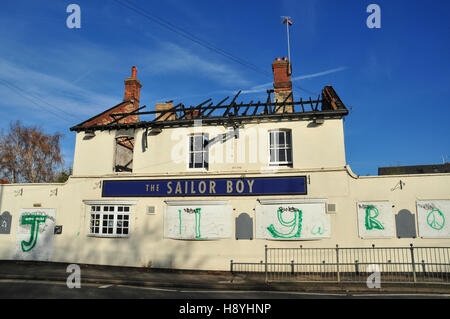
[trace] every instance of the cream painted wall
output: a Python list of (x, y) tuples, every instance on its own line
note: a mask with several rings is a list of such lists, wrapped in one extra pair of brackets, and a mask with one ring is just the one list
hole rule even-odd
[[(357, 212), (356, 203), (364, 201), (390, 201), (393, 206), (393, 217), (402, 209), (407, 209), (417, 216), (415, 201), (425, 199), (450, 199), (450, 174), (367, 177), (358, 177), (346, 166), (342, 120), (327, 120), (324, 125), (317, 127), (308, 127), (308, 122), (301, 121), (252, 124), (247, 124), (241, 133), (240, 140), (251, 140), (245, 134), (252, 135), (252, 128), (260, 129), (261, 146), (262, 154), (255, 163), (248, 163), (253, 145), (245, 147), (246, 163), (237, 162), (239, 145), (237, 139), (228, 140), (229, 145), (234, 145), (234, 162), (211, 163), (209, 172), (187, 170), (187, 162), (173, 163), (171, 155), (171, 146), (181, 141), (180, 150), (186, 147), (186, 136), (194, 132), (194, 128), (184, 129), (164, 129), (161, 134), (148, 137), (148, 148), (144, 153), (141, 146), (143, 130), (135, 130), (134, 172), (130, 174), (113, 174), (112, 169), (114, 158), (113, 145), (117, 131), (98, 131), (92, 140), (83, 140), (84, 133), (77, 134), (73, 176), (64, 184), (26, 184), (0, 185), (0, 212), (9, 211), (13, 217), (11, 233), (0, 235), (0, 259), (12, 259), (15, 252), (19, 210), (38, 204), (43, 208), (56, 208), (56, 225), (63, 225), (62, 234), (54, 236), (53, 261), (146, 267), (162, 267), (184, 269), (228, 270), (230, 260), (245, 262), (258, 262), (264, 258), (264, 246), (275, 247), (334, 247), (338, 245), (342, 247), (397, 246), (405, 247), (412, 243), (417, 246), (450, 246), (450, 239), (396, 239), (360, 239), (358, 233)], [(226, 200), (228, 205), (232, 206), (232, 238), (211, 241), (179, 240), (163, 238), (165, 201), (174, 198), (102, 198), (101, 182), (105, 179), (111, 180), (142, 179), (210, 178), (307, 176), (308, 195), (304, 196), (269, 196), (263, 198), (300, 199), (326, 199), (328, 204), (336, 204), (336, 213), (329, 213), (331, 224), (331, 238), (313, 241), (239, 240), (235, 240), (235, 218), (244, 212), (252, 216), (255, 227), (255, 207), (259, 204), (257, 196), (235, 197), (200, 197), (195, 200)], [(130, 233), (129, 238), (101, 238), (88, 236), (90, 218), (88, 200), (118, 201), (125, 200), (135, 201), (131, 210)], [(267, 131), (276, 128), (292, 129), (294, 167), (271, 171), (267, 169)], [(212, 136), (226, 132), (225, 128), (202, 127)], [(147, 214), (147, 206), (155, 206), (155, 215)], [(401, 189), (397, 186), (400, 180), (404, 183)], [(189, 196), (176, 199), (193, 200)]]
[[(238, 173), (254, 170), (268, 170), (269, 148), (268, 131), (275, 129), (292, 129), (293, 153), (293, 168), (302, 169), (337, 167), (346, 166), (342, 120), (329, 120), (319, 126), (313, 126), (309, 121), (252, 123), (244, 125), (240, 132), (240, 137), (230, 139), (224, 143), (219, 142), (213, 145), (210, 151), (210, 162), (208, 172), (234, 172)], [(204, 170), (188, 169), (188, 136), (194, 133), (208, 133), (210, 139), (227, 132), (227, 128), (220, 126), (205, 126), (185, 128), (166, 128), (159, 134), (148, 136), (147, 142), (148, 148), (144, 151), (142, 145), (142, 140), (145, 129), (138, 129), (129, 132), (135, 136), (135, 144), (133, 166), (133, 174), (181, 173), (185, 174), (202, 172)], [(96, 137), (86, 140), (83, 132), (77, 133), (76, 145), (74, 161), (74, 176), (113, 174), (114, 146), (115, 131), (96, 131)]]
[[(233, 206), (233, 238), (210, 241), (189, 241), (168, 239), (163, 236), (165, 198), (113, 198), (112, 203), (116, 200), (135, 200), (136, 204), (132, 206), (130, 236), (126, 238), (101, 238), (88, 236), (89, 222), (89, 206), (82, 201), (89, 200), (110, 200), (101, 197), (100, 177), (84, 178), (72, 178), (65, 184), (37, 185), (1, 185), (2, 198), (0, 205), (0, 212), (8, 211), (14, 216), (10, 235), (0, 235), (0, 259), (11, 259), (14, 255), (19, 210), (40, 202), (43, 208), (56, 208), (56, 225), (63, 225), (63, 233), (54, 237), (53, 261), (147, 267), (164, 267), (184, 269), (204, 269), (227, 270), (231, 259), (237, 261), (258, 262), (264, 258), (264, 245), (271, 247), (333, 247), (337, 244), (342, 247), (394, 246), (406, 247), (411, 243), (417, 246), (450, 246), (450, 239), (396, 239), (359, 239), (356, 212), (356, 203), (362, 201), (390, 200), (394, 206), (393, 215), (406, 208), (416, 215), (416, 199), (449, 199), (450, 174), (443, 174), (419, 176), (367, 177), (355, 177), (345, 168), (339, 169), (301, 172), (296, 170), (295, 175), (305, 174), (309, 175), (308, 196), (292, 196), (288, 198), (327, 198), (327, 203), (336, 204), (336, 213), (330, 214), (331, 222), (331, 238), (314, 241), (304, 241), (284, 242), (268, 240), (234, 240), (234, 220), (240, 213), (245, 212), (255, 219), (255, 209), (259, 197), (253, 196), (243, 198), (233, 197), (202, 197), (195, 200), (227, 200), (227, 204)], [(146, 208), (150, 205), (155, 206), (155, 215), (147, 215)], [(398, 189), (392, 190), (400, 179), (405, 183), (402, 190)], [(148, 178), (163, 178), (162, 173)], [(23, 195), (15, 196), (21, 188)], [(269, 196), (269, 198), (287, 198), (278, 196)], [(56, 196), (51, 193), (58, 188)], [(263, 174), (251, 176), (267, 176)]]
[(96, 136), (93, 138), (87, 138), (84, 132), (77, 133), (76, 138), (73, 167), (73, 175), (88, 175), (109, 174), (113, 172), (114, 150), (116, 131), (95, 131)]

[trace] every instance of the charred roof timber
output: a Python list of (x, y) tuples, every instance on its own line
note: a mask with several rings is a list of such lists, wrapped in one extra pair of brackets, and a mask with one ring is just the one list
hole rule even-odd
[[(237, 123), (248, 122), (254, 120), (273, 120), (308, 119), (312, 120), (316, 119), (339, 118), (348, 115), (348, 110), (337, 95), (331, 85), (324, 88), (321, 96), (314, 100), (302, 100), (295, 102), (271, 102), (268, 98), (268, 101), (255, 103), (251, 102), (247, 104), (241, 103), (236, 103), (236, 99), (241, 92), (238, 92), (231, 103), (227, 105), (222, 105), (225, 99), (216, 105), (210, 104), (206, 105), (211, 99), (206, 100), (198, 105), (187, 108), (181, 103), (169, 109), (143, 112), (134, 111), (127, 113), (116, 113), (110, 114), (111, 118), (111, 123), (100, 125), (84, 126), (78, 125), (71, 128), (72, 131), (99, 130), (113, 130), (127, 128), (168, 127), (185, 126), (193, 125), (194, 120), (202, 120), (203, 124), (220, 125), (230, 123)], [(132, 115), (153, 115), (157, 116), (152, 121), (142, 121), (131, 123), (118, 123), (118, 121)], [(285, 112), (287, 107), (292, 107), (292, 112)]]
[[(348, 110), (334, 90), (332, 86), (326, 86), (316, 99), (294, 101), (290, 83), (290, 76), (283, 75), (289, 67), (289, 61), (278, 59), (273, 63), (274, 77), (274, 90), (268, 90), (266, 102), (250, 102), (246, 104), (237, 100), (242, 91), (237, 92), (229, 104), (223, 104), (231, 97), (227, 97), (215, 105), (210, 98), (197, 105), (186, 108), (181, 102), (174, 107), (172, 101), (156, 105), (156, 111), (141, 111), (145, 106), (137, 108), (136, 106), (129, 112), (124, 112), (119, 109), (111, 108), (108, 113), (102, 113), (103, 118), (102, 122), (96, 122), (94, 117), (71, 128), (70, 131), (103, 130), (112, 130), (134, 128), (157, 128), (185, 126), (192, 126), (196, 120), (201, 120), (204, 125), (230, 125), (235, 126), (245, 122), (280, 120), (291, 120), (298, 119), (319, 121), (331, 118), (341, 118), (348, 115)], [(154, 115), (155, 119), (147, 121), (140, 121), (141, 115)], [(133, 66), (133, 76), (127, 80), (136, 82), (136, 70)], [(132, 96), (138, 99), (140, 85), (136, 85), (137, 96)], [(104, 121), (105, 116), (109, 116), (110, 121)], [(139, 120), (126, 120), (131, 117)], [(270, 95), (274, 93), (274, 102)], [(126, 81), (126, 89), (129, 88)]]

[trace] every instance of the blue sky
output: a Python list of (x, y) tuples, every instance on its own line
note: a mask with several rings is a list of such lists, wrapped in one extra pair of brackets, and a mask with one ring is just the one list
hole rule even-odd
[[(121, 5), (116, 0), (26, 1), (3, 1), (0, 17), (0, 127), (7, 128), (9, 122), (19, 119), (26, 125), (38, 125), (52, 133), (57, 131), (65, 135), (62, 148), (68, 167), (72, 164), (76, 133), (68, 131), (70, 127), (122, 101), (124, 92), (124, 79), (130, 75), (131, 65), (137, 65), (139, 81), (143, 84), (140, 103), (150, 109), (158, 102), (171, 100), (193, 106), (211, 97), (217, 102), (239, 90), (244, 90), (241, 101), (266, 100), (265, 90), (271, 87), (271, 63), (277, 57), (287, 56), (286, 34), (280, 16), (290, 15), (294, 23), (291, 29), (291, 55), (296, 99), (314, 97), (309, 92), (319, 93), (325, 85), (332, 85), (351, 112), (344, 123), (347, 162), (358, 175), (376, 175), (379, 166), (429, 164), (442, 163), (442, 156), (450, 163), (449, 119), (450, 115), (450, 18), (450, 2), (445, 0), (424, 1), (350, 0), (212, 1), (200, 0), (130, 1), (153, 15), (161, 18), (202, 40), (266, 71), (269, 75), (253, 70), (183, 37)], [(66, 8), (73, 2), (81, 7), (81, 29), (68, 29)], [(368, 29), (366, 8), (373, 2), (381, 7), (381, 29)]]

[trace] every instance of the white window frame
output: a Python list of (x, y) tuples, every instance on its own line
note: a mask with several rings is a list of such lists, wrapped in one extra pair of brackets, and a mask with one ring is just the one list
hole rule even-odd
[[(292, 129), (275, 129), (273, 130), (269, 130), (268, 135), (269, 166), (284, 167), (293, 167), (293, 154), (292, 133)], [(282, 145), (278, 144), (278, 138), (277, 140), (278, 135), (274, 134), (275, 133), (279, 133), (277, 134), (284, 133), (284, 139), (285, 143)], [(278, 156), (280, 150), (283, 150), (285, 154), (285, 161), (279, 161)], [(272, 161), (271, 153), (272, 151), (276, 151), (275, 156), (275, 161)], [(288, 161), (288, 152), (290, 149), (291, 159), (292, 160)], [(287, 135), (288, 131), (290, 136), (290, 140), (287, 144)], [(273, 143), (271, 145), (271, 137), (273, 133)]]
[[(205, 140), (209, 141), (209, 134), (207, 133), (194, 133), (188, 135), (188, 142), (187, 163), (187, 169), (195, 171), (195, 170), (200, 171), (208, 171), (209, 169), (209, 148), (207, 147), (202, 147), (202, 151), (197, 151), (193, 149), (191, 151), (191, 140), (193, 143), (195, 136), (202, 136), (203, 138), (203, 143)], [(203, 159), (202, 167), (195, 167), (195, 155), (196, 153), (202, 153), (202, 161)], [(191, 168), (191, 154), (194, 154), (194, 155), (193, 157), (194, 161)], [(205, 159), (205, 154), (206, 156), (206, 162)]]
[[(88, 236), (93, 237), (122, 238), (129, 238), (131, 231), (132, 207), (136, 202), (132, 201), (115, 202), (101, 201), (84, 201), (88, 208)], [(126, 233), (123, 232), (126, 228)], [(112, 229), (111, 232), (108, 230)], [(112, 216), (112, 218), (107, 218)]]

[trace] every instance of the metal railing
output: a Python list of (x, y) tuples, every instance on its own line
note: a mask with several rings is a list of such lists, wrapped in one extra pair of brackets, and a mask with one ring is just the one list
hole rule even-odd
[(232, 259), (230, 262), (230, 272), (233, 274), (265, 274), (265, 264), (262, 260), (258, 263), (254, 263), (234, 262)]
[(266, 282), (298, 281), (305, 282), (346, 282), (351, 283), (366, 282), (369, 276), (376, 272), (380, 274), (383, 283), (429, 283), (450, 284), (450, 247), (414, 247), (411, 243), (410, 247), (381, 247), (349, 248), (342, 248), (337, 245), (335, 248), (283, 248), (269, 248), (265, 245), (265, 260), (258, 263), (247, 263), (230, 261), (230, 269), (233, 274), (258, 274), (265, 277)]

